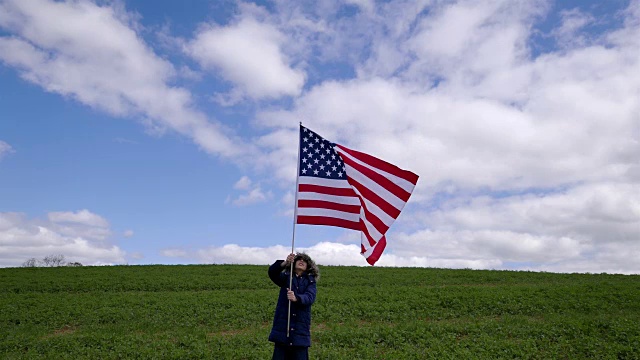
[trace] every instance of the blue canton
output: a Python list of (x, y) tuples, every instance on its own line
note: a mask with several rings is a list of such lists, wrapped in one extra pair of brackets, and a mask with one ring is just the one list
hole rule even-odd
[(302, 126), (300, 142), (300, 162), (299, 167), (300, 171), (299, 176), (309, 176), (330, 179), (346, 180), (345, 168), (340, 156), (334, 149), (335, 144), (321, 137), (314, 132)]

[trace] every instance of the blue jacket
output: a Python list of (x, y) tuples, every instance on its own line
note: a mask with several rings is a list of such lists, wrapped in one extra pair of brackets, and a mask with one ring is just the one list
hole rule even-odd
[(297, 298), (297, 302), (291, 302), (291, 312), (289, 338), (287, 338), (287, 321), (289, 306), (289, 301), (287, 298), (287, 289), (289, 286), (289, 281), (290, 267), (282, 268), (282, 264), (285, 260), (278, 260), (268, 268), (269, 277), (274, 283), (280, 287), (280, 290), (275, 312), (272, 330), (269, 336), (269, 341), (295, 346), (302, 346), (307, 347), (311, 346), (310, 326), (311, 324), (311, 305), (314, 303), (316, 295), (316, 281), (314, 276), (306, 273), (299, 277), (294, 274), (292, 285), (292, 289)]

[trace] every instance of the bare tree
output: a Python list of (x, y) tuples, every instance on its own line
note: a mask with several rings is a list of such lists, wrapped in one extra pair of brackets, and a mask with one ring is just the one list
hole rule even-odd
[(44, 265), (45, 266), (50, 267), (54, 267), (61, 266), (65, 264), (65, 259), (64, 255), (59, 254), (57, 255), (48, 255), (44, 257), (42, 261)]
[(79, 266), (83, 266), (83, 264), (76, 262), (66, 262), (65, 256), (61, 254), (55, 255), (46, 255), (43, 259), (30, 258), (22, 263), (22, 267), (51, 267), (68, 266), (72, 266), (76, 267)]
[(31, 258), (23, 262), (22, 267), (38, 267), (40, 262), (40, 261), (35, 258)]

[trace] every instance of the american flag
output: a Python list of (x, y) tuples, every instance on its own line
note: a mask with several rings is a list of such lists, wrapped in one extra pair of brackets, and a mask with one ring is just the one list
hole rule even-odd
[(381, 255), (386, 245), (385, 233), (400, 213), (410, 196), (418, 179), (418, 175), (374, 157), (331, 142), (323, 138), (316, 133), (300, 125), (300, 145), (296, 223), (303, 224), (336, 226), (361, 231), (361, 253), (369, 264), (374, 265)]

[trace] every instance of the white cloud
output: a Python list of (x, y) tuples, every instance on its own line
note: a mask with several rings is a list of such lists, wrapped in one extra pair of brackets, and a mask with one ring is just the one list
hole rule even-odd
[(249, 177), (245, 176), (243, 176), (233, 185), (234, 189), (242, 190), (246, 190), (249, 189), (252, 183), (252, 182)]
[[(220, 247), (214, 246), (198, 250), (193, 255), (203, 263), (249, 264), (270, 264), (279, 259), (284, 259), (291, 251), (290, 247), (279, 245), (268, 247), (246, 247), (235, 244), (228, 244)], [(360, 249), (359, 245), (351, 245), (329, 242), (321, 242), (309, 247), (302, 247), (294, 249), (297, 252), (305, 252), (311, 256), (318, 264), (325, 265), (344, 265), (369, 266), (364, 258), (359, 253)]]
[(230, 203), (235, 206), (246, 206), (258, 203), (261, 203), (273, 198), (273, 193), (270, 191), (263, 191), (260, 184), (256, 184), (247, 176), (243, 176), (233, 186), (234, 189), (244, 191), (244, 194), (237, 195), (234, 199), (229, 195), (225, 203)]
[(198, 32), (194, 39), (186, 47), (186, 51), (204, 67), (221, 71), (221, 76), (234, 84), (238, 96), (247, 96), (253, 99), (272, 98), (278, 98), (282, 96), (295, 96), (300, 93), (304, 84), (305, 76), (303, 71), (291, 67), (290, 61), (282, 51), (282, 47), (286, 39), (277, 28), (269, 24), (258, 21), (252, 14), (241, 18), (238, 22), (225, 27), (214, 25), (208, 27)]
[[(589, 260), (593, 263), (592, 272), (604, 271), (630, 273), (640, 272), (635, 256), (638, 250), (636, 244), (640, 238), (640, 195), (637, 184), (607, 183), (581, 186), (551, 194), (529, 195), (516, 195), (502, 198), (478, 197), (434, 211), (412, 214), (406, 221), (412, 222), (421, 220), (426, 228), (407, 235), (402, 234), (395, 237), (397, 241), (389, 241), (389, 248), (395, 255), (403, 257), (415, 256), (433, 259), (477, 260), (491, 262), (501, 268), (506, 267), (508, 263), (521, 263), (510, 266), (520, 269), (578, 272), (587, 271)], [(619, 250), (626, 247), (630, 248), (628, 253)]]
[(582, 45), (586, 43), (585, 35), (579, 32), (586, 26), (594, 22), (595, 18), (590, 14), (582, 12), (577, 8), (561, 12), (562, 22), (561, 26), (557, 28), (552, 32), (560, 45), (566, 47)]
[(123, 236), (126, 238), (130, 238), (134, 236), (134, 231), (132, 230), (126, 230), (123, 232)]
[[(234, 244), (229, 244), (222, 246), (201, 249), (190, 255), (202, 263), (231, 264), (256, 264), (260, 265), (273, 263), (276, 259), (284, 259), (292, 249), (279, 245), (268, 247), (246, 247)], [(375, 266), (401, 267), (431, 267), (454, 268), (478, 268), (482, 269), (497, 268), (501, 265), (500, 260), (464, 259), (448, 259), (413, 256), (398, 256), (386, 251)], [(360, 244), (347, 244), (332, 242), (321, 242), (309, 247), (300, 247), (295, 249), (296, 252), (306, 252), (320, 265), (363, 266), (370, 266), (360, 254)]]
[(0, 36), (0, 61), (19, 70), (23, 78), (42, 87), (47, 91), (67, 96), (87, 105), (121, 116), (145, 118), (151, 128), (160, 129), (170, 129), (190, 138), (208, 153), (237, 158), (243, 156), (242, 150), (252, 146), (237, 146), (244, 143), (239, 139), (234, 138), (221, 125), (209, 121), (204, 113), (194, 109), (192, 96), (188, 90), (171, 85), (170, 81), (177, 73), (172, 64), (156, 55), (136, 33), (137, 24), (119, 6), (100, 6), (88, 1), (60, 2), (44, 0), (24, 1), (7, 0), (0, 4), (0, 27), (9, 32), (10, 36)]
[(234, 199), (228, 199), (234, 206), (245, 206), (254, 204), (264, 202), (273, 197), (272, 192), (265, 192), (258, 186), (252, 189), (248, 189), (246, 193), (238, 196)]
[(0, 266), (19, 266), (29, 258), (41, 259), (46, 256), (60, 254), (64, 255), (67, 261), (79, 262), (85, 265), (119, 264), (124, 263), (125, 252), (115, 245), (109, 243), (107, 239), (110, 232), (107, 222), (101, 217), (86, 210), (76, 212), (57, 212), (48, 214), (48, 220), (30, 219), (23, 214), (17, 213), (0, 213)]
[(5, 156), (9, 154), (14, 153), (15, 151), (12, 146), (5, 142), (0, 140), (0, 160)]
[(102, 217), (96, 214), (92, 213), (86, 209), (75, 212), (51, 212), (47, 215), (49, 220), (53, 223), (72, 223), (89, 226), (96, 227), (100, 227), (107, 228), (109, 225), (107, 221)]

